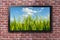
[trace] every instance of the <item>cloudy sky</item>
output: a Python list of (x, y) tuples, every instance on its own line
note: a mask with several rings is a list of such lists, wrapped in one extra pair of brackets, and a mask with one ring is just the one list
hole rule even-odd
[(23, 17), (28, 17), (28, 15), (32, 15), (30, 16), (35, 17), (37, 15), (38, 16), (42, 16), (44, 19), (44, 17), (48, 17), (49, 14), (50, 16), (50, 8), (48, 7), (17, 7), (11, 6), (10, 9), (10, 20), (13, 21), (15, 15), (16, 20), (17, 20), (19, 16), (22, 20)]

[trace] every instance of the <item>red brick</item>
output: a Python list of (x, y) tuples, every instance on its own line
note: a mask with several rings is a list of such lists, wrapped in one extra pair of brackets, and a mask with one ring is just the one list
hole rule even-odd
[[(25, 1), (21, 0), (0, 0), (0, 40), (60, 40), (60, 35), (59, 37), (60, 33), (60, 0), (23, 0)], [(14, 5), (18, 6), (22, 5), (29, 6), (37, 5), (38, 6), (43, 6), (48, 5), (53, 6), (52, 13), (52, 26), (53, 30), (52, 33), (20, 33), (22, 32), (18, 33), (9, 33), (8, 30), (8, 14), (9, 14), (8, 10), (9, 6), (10, 6), (12, 5), (16, 6)]]

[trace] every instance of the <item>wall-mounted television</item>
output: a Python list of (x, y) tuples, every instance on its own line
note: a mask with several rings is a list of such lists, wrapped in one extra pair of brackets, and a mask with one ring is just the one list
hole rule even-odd
[(51, 30), (51, 8), (53, 7), (49, 6), (10, 6), (9, 9), (9, 19), (8, 26), (9, 24), (8, 29), (10, 32), (50, 32)]

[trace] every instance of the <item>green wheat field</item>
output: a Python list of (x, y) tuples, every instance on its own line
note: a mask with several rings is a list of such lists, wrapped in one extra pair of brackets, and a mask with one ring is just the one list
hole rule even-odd
[(35, 20), (34, 18), (33, 20), (31, 16), (26, 17), (28, 18), (24, 18), (23, 23), (20, 22), (20, 17), (17, 22), (14, 16), (14, 21), (10, 22), (10, 30), (13, 31), (26, 30), (38, 30), (43, 31), (41, 30), (49, 31), (50, 29), (50, 19), (49, 17), (47, 21), (47, 19), (42, 19), (40, 16), (40, 19), (36, 16)]

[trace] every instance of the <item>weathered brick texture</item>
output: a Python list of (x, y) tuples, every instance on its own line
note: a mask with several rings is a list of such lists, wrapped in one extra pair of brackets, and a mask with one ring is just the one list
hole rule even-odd
[[(60, 40), (60, 0), (0, 0), (0, 40)], [(9, 33), (8, 30), (8, 14), (9, 14), (8, 10), (9, 6), (12, 6), (11, 5), (20, 6), (24, 5), (22, 6), (35, 6), (33, 5), (39, 6), (43, 6), (48, 5), (52, 6), (52, 22), (53, 32), (51, 33), (31, 33), (25, 32), (27, 33), (20, 33), (22, 32), (18, 33)]]

